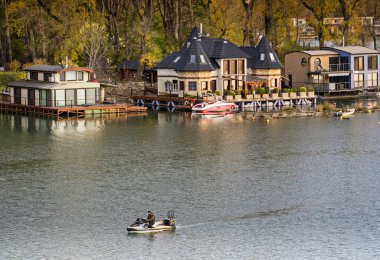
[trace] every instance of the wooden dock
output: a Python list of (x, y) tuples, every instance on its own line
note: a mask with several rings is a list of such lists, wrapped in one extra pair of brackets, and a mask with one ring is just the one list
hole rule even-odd
[[(257, 98), (246, 99), (242, 98), (238, 99), (229, 99), (225, 101), (237, 104), (240, 108), (250, 108), (270, 106), (277, 107), (286, 106), (290, 106), (315, 105), (318, 97), (315, 94), (310, 96), (295, 96), (279, 97)], [(166, 107), (171, 107), (180, 110), (191, 110), (192, 106), (197, 103), (205, 101), (213, 101), (201, 98), (186, 98), (174, 96), (174, 97), (151, 95), (133, 95), (131, 99), (133, 103), (139, 106)]]
[(102, 104), (86, 106), (55, 107), (32, 106), (15, 104), (5, 103), (0, 103), (0, 111), (12, 113), (23, 114), (30, 114), (43, 116), (60, 117), (83, 117), (87, 115), (104, 114), (137, 114), (146, 113), (147, 109), (146, 107), (136, 106), (129, 104), (124, 103), (122, 104)]

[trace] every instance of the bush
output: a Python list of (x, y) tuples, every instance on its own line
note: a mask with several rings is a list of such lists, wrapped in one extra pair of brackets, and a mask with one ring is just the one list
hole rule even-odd
[(220, 96), (220, 92), (221, 91), (217, 90), (215, 91), (215, 95)]
[(258, 87), (256, 90), (256, 94), (257, 94), (261, 95), (266, 93), (265, 89), (261, 87)]
[(276, 86), (272, 91), (272, 93), (276, 93), (275, 94), (279, 92), (279, 90)]
[(300, 92), (306, 92), (306, 88), (304, 87), (299, 87), (298, 90)]
[(237, 95), (241, 95), (241, 90), (236, 90), (234, 94)]
[(314, 91), (314, 88), (312, 86), (308, 86), (307, 89), (307, 91), (312, 92)]
[(26, 76), (25, 72), (0, 72), (0, 86), (5, 86), (10, 82), (18, 81), (19, 80), (26, 79)]

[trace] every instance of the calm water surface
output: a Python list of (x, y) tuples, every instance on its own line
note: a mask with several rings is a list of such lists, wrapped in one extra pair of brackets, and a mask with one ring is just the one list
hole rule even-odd
[[(271, 120), (251, 119), (248, 113), (244, 119), (242, 114), (211, 118), (195, 118), (186, 113), (151, 112), (147, 117), (131, 117), (125, 119), (54, 121), (29, 117), (0, 114), (0, 259), (272, 259), (380, 259), (380, 111), (373, 114), (358, 114), (350, 120), (339, 120), (329, 117), (298, 118)], [(169, 210), (175, 209), (178, 226), (176, 232), (151, 235), (128, 235), (125, 228), (138, 217), (144, 217), (150, 208), (160, 218)]]

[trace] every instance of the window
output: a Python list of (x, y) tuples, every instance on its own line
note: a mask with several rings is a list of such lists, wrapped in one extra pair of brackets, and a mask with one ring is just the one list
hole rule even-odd
[(76, 75), (76, 71), (68, 71), (64, 72), (66, 73), (66, 80), (69, 81), (76, 81), (77, 79)]
[(368, 70), (377, 70), (378, 68), (378, 56), (369, 56), (368, 59)]
[(270, 52), (269, 55), (272, 62), (276, 61), (275, 60), (274, 54)]
[(375, 73), (369, 73), (368, 76), (368, 87), (376, 87), (378, 86), (377, 77), (378, 79), (377, 75), (379, 74)]
[(62, 72), (60, 75), (60, 81), (66, 81), (65, 72)]
[(44, 73), (44, 81), (49, 81), (49, 77), (50, 79), (52, 77), (52, 73)]
[(228, 60), (224, 60), (223, 63), (223, 73), (224, 75), (229, 74), (230, 74), (229, 71), (230, 73), (229, 66), (229, 62)]
[(202, 63), (206, 63), (204, 56), (205, 55), (200, 55), (201, 64)]
[(270, 84), (271, 82), (271, 86), (269, 87), (275, 88), (273, 87), (277, 87), (277, 79), (271, 79)]
[(181, 57), (179, 56), (177, 57), (176, 58), (174, 61), (175, 64)]
[(265, 53), (261, 53), (260, 56), (260, 61), (264, 61), (265, 59)]
[(75, 90), (73, 89), (69, 89), (65, 90), (66, 93), (65, 94), (66, 106), (70, 106), (75, 105)]
[(207, 91), (208, 89), (208, 82), (207, 81), (203, 81), (202, 83), (201, 81), (201, 86), (202, 90)]
[(354, 80), (355, 88), (362, 88), (364, 85), (364, 74), (354, 74)]
[(189, 91), (197, 91), (197, 82), (193, 81), (190, 81), (189, 84)]
[(92, 105), (96, 103), (96, 89), (86, 89), (86, 104), (88, 105)]
[(38, 80), (38, 72), (30, 72), (30, 80)]
[(307, 59), (306, 58), (302, 58), (301, 60), (301, 64), (304, 68), (307, 64)]
[(84, 75), (83, 71), (78, 71), (77, 73), (78, 77), (78, 81), (83, 81), (83, 75)]
[(355, 71), (359, 71), (364, 69), (364, 57), (362, 56), (358, 56), (360, 57), (354, 57), (354, 69)]
[(180, 89), (180, 91), (184, 91), (184, 81), (180, 81), (179, 91)]
[(237, 74), (237, 60), (233, 60), (230, 62), (231, 70), (231, 74)]
[(244, 70), (245, 68), (244, 64), (244, 60), (239, 60), (238, 63), (238, 74), (244, 74)]
[(195, 63), (196, 61), (196, 56), (195, 55), (191, 55), (190, 58), (190, 63)]

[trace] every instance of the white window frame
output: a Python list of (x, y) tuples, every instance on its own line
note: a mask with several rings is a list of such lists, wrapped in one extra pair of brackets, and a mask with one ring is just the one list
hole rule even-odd
[(272, 62), (276, 61), (275, 60), (274, 54), (271, 52), (270, 51), (269, 55)]
[(265, 53), (261, 53), (260, 56), (260, 61), (264, 61), (265, 59)]
[(195, 55), (191, 55), (190, 58), (190, 63), (196, 63), (196, 56)]
[(206, 63), (206, 61), (204, 55), (200, 55), (201, 64), (202, 63)]
[(367, 84), (368, 82), (368, 87), (377, 87), (378, 85), (378, 73), (368, 73), (368, 77)]

